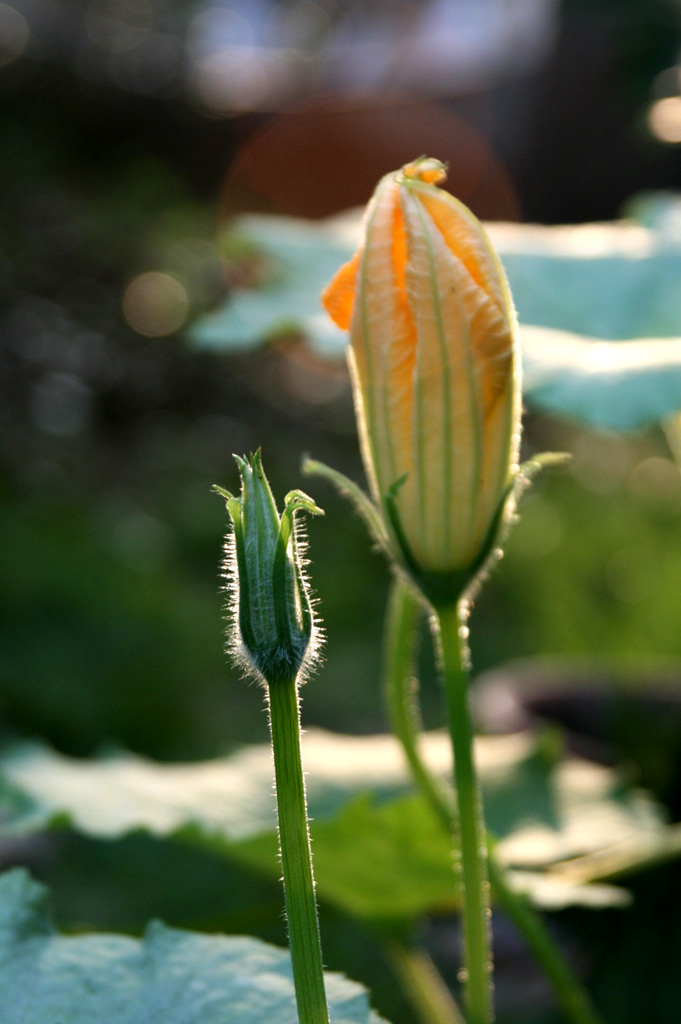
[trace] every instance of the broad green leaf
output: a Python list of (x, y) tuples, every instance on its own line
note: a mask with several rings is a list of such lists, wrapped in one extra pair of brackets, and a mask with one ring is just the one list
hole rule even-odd
[[(681, 281), (681, 234), (675, 226), (668, 231), (661, 216), (652, 228), (630, 221), (551, 227), (532, 225), (498, 224), (489, 226), (490, 237), (498, 250), (507, 273), (521, 324), (545, 326), (589, 337), (613, 340), (653, 337), (681, 337), (681, 309), (677, 298)], [(674, 218), (675, 204), (670, 204), (670, 218)]]
[[(278, 877), (270, 745), (250, 747), (223, 759), (201, 764), (161, 765), (128, 754), (86, 763), (69, 758), (36, 744), (22, 744), (8, 750), (0, 760), (0, 773), (6, 789), (5, 830), (19, 832), (67, 822), (82, 833), (105, 840), (142, 830), (200, 846)], [(391, 736), (349, 737), (312, 729), (303, 740), (319, 897), (360, 917), (397, 920), (454, 906), (450, 842), (420, 797), (411, 795), (399, 747)], [(488, 827), (498, 839), (498, 855), (509, 867), (522, 872), (523, 885), (539, 903), (594, 902), (594, 892), (580, 892), (580, 887), (602, 880), (597, 867), (576, 880), (561, 874), (563, 864), (637, 839), (662, 849), (668, 832), (657, 806), (642, 792), (625, 788), (614, 771), (580, 759), (559, 757), (550, 745), (526, 735), (487, 737), (478, 740), (477, 755), (485, 796)], [(449, 740), (442, 734), (429, 734), (425, 741), (426, 756), (433, 769), (446, 779), (450, 770)], [(623, 893), (611, 887), (600, 892), (598, 899), (621, 902)]]
[[(524, 363), (524, 389), (526, 397), (535, 407), (583, 421), (593, 426), (619, 431), (631, 430), (661, 421), (681, 409), (681, 338), (643, 338), (616, 342), (584, 337), (552, 329), (526, 325), (521, 329)], [(681, 295), (681, 278), (678, 287)]]
[[(238, 841), (274, 828), (276, 821), (270, 744), (250, 745), (225, 758), (196, 763), (162, 764), (128, 753), (88, 761), (66, 757), (39, 743), (22, 743), (6, 749), (0, 758), (0, 777), (5, 788), (6, 827), (33, 829), (35, 820), (49, 821), (52, 816), (66, 815), (78, 830), (95, 837), (112, 838), (143, 828), (158, 836), (168, 834), (189, 823), (199, 823), (204, 831)], [(384, 800), (410, 789), (399, 747), (391, 736), (352, 737), (311, 729), (304, 733), (303, 745), (310, 816), (315, 819), (332, 816), (355, 795), (368, 790)], [(446, 770), (450, 760), (448, 740), (443, 734), (428, 741), (431, 759), (440, 770)]]
[[(630, 221), (562, 227), (504, 224), (486, 226), (506, 268), (519, 317), (524, 360), (524, 391), (526, 400), (537, 407), (608, 429), (629, 430), (660, 420), (681, 408), (681, 217), (681, 201), (656, 199), (634, 205), (633, 212), (645, 223)], [(250, 216), (237, 220), (233, 230), (265, 253), (279, 272), (262, 290), (236, 289), (226, 305), (195, 323), (190, 336), (197, 345), (226, 351), (255, 346), (282, 333), (298, 332), (322, 354), (342, 358), (347, 339), (321, 312), (318, 295), (338, 267), (356, 248), (360, 232), (359, 214), (327, 221), (309, 222), (277, 217)]]
[(285, 217), (249, 215), (240, 218), (233, 224), (232, 237), (264, 254), (269, 268), (264, 284), (258, 289), (235, 289), (227, 303), (213, 313), (204, 316), (195, 323), (190, 333), (191, 340), (200, 347), (222, 351), (237, 351), (255, 347), (267, 340), (291, 333), (302, 333), (321, 355), (343, 358), (346, 341), (346, 335), (333, 325), (320, 306), (319, 294), (338, 268), (352, 253), (357, 232), (357, 220), (344, 218), (314, 222)]
[(519, 316), (524, 368), (524, 394), (534, 406), (608, 429), (629, 430), (660, 421), (681, 408), (681, 236), (678, 224), (680, 202), (661, 203), (647, 226), (630, 221), (553, 228), (494, 224), (490, 231), (507, 271)]
[[(378, 804), (367, 794), (355, 798), (333, 818), (313, 821), (311, 828), (315, 871), (318, 893), (322, 899), (359, 918), (386, 921), (412, 920), (427, 911), (435, 913), (456, 910), (457, 902), (452, 866), (451, 840), (429, 808), (420, 798), (412, 796)], [(234, 851), (239, 860), (271, 875), (276, 868), (276, 836), (270, 833), (247, 840)]]
[[(111, 934), (64, 936), (55, 932), (47, 913), (47, 891), (21, 870), (13, 870), (0, 878), (0, 1002), (3, 1024), (143, 1024), (154, 1021), (175, 1024), (294, 1024), (297, 1019), (289, 953), (254, 938), (198, 935), (152, 923), (142, 940)], [(335, 1024), (380, 1024), (380, 1018), (370, 1011), (365, 990), (337, 974), (326, 974), (331, 1014)]]
[[(334, 819), (312, 823), (316, 875), (320, 897), (356, 917), (373, 921), (390, 922), (410, 921), (427, 913), (435, 914), (452, 912), (459, 907), (453, 873), (451, 841), (430, 809), (420, 797), (405, 797), (377, 807), (368, 796), (357, 798)], [(536, 906), (545, 909), (559, 909), (572, 905), (595, 907), (627, 905), (629, 893), (613, 884), (597, 884), (598, 871), (583, 870), (579, 876), (557, 871), (562, 863), (511, 871), (510, 884), (529, 895)], [(231, 852), (242, 862), (274, 877), (276, 861), (276, 838), (270, 833), (247, 841)]]

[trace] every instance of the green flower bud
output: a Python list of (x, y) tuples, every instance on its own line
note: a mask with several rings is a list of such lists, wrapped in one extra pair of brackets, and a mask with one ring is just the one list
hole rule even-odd
[(323, 514), (312, 499), (301, 491), (291, 491), (285, 497), (283, 515), (279, 515), (258, 451), (247, 459), (235, 456), (241, 476), (241, 494), (237, 497), (219, 487), (213, 487), (225, 500), (233, 528), (227, 538), (225, 568), (226, 589), (229, 596), (229, 616), (228, 647), (239, 664), (260, 681), (269, 684), (302, 676), (314, 661), (319, 646), (320, 634), (304, 569), (304, 541), (294, 515), (300, 509), (314, 515)]

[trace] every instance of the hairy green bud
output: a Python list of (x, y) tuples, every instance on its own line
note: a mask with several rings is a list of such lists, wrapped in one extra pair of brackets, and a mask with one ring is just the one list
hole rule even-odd
[(241, 476), (241, 494), (237, 497), (217, 486), (213, 488), (225, 499), (232, 526), (226, 542), (225, 575), (229, 617), (228, 648), (244, 670), (266, 684), (302, 677), (315, 661), (320, 641), (320, 632), (304, 568), (305, 544), (296, 515), (300, 509), (314, 515), (323, 514), (312, 499), (299, 490), (289, 491), (284, 500), (284, 511), (280, 516), (262, 465), (260, 451), (247, 458), (235, 456)]

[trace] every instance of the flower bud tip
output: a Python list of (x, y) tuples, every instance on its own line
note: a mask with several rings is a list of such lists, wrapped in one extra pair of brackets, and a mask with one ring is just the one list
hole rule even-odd
[(321, 632), (314, 610), (314, 603), (304, 569), (304, 539), (296, 520), (296, 513), (302, 509), (312, 515), (323, 514), (310, 496), (296, 489), (286, 495), (283, 514), (279, 513), (262, 466), (260, 451), (247, 458), (235, 456), (241, 476), (241, 492), (238, 498), (216, 484), (212, 489), (225, 499), (232, 526), (227, 538), (224, 566), (228, 604), (228, 650), (244, 670), (266, 684), (272, 685), (283, 679), (300, 679), (317, 658)]

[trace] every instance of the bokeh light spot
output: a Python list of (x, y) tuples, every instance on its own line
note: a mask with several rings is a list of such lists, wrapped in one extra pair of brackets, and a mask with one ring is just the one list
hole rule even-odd
[(627, 489), (633, 498), (651, 510), (667, 510), (672, 514), (678, 515), (681, 510), (681, 476), (675, 463), (671, 459), (653, 456), (638, 464), (632, 471), (627, 481)]
[(651, 132), (659, 141), (667, 143), (681, 143), (681, 96), (669, 96), (658, 100), (651, 106), (648, 112), (648, 125)]
[(206, 107), (216, 112), (231, 111), (244, 111), (257, 109), (267, 96), (270, 84), (263, 54), (255, 47), (231, 47), (212, 54), (195, 63), (193, 86), (197, 96)]
[(22, 14), (9, 5), (0, 3), (0, 67), (11, 63), (23, 53), (27, 45), (30, 34), (29, 24)]
[(89, 387), (79, 378), (73, 374), (60, 372), (52, 372), (44, 375), (34, 385), (31, 397), (31, 410), (33, 421), (40, 430), (52, 436), (64, 438), (72, 437), (84, 432), (88, 427), (92, 410), (92, 393)]
[(87, 34), (93, 43), (102, 49), (113, 52), (121, 52), (133, 49), (141, 44), (149, 34), (153, 23), (153, 10), (147, 0), (92, 0), (85, 15), (85, 26)]
[(180, 329), (186, 320), (189, 308), (187, 291), (180, 281), (168, 274), (159, 272), (145, 272), (132, 280), (128, 285), (123, 296), (123, 314), (128, 324), (138, 333), (151, 337), (160, 337), (169, 335)]
[(357, 97), (329, 95), (301, 103), (270, 120), (241, 147), (224, 181), (223, 208), (226, 216), (240, 209), (266, 209), (280, 214), (322, 218), (365, 203), (382, 175), (426, 153), (449, 164), (447, 189), (472, 208), (477, 217), (490, 220), (519, 220), (519, 203), (509, 176), (485, 138), (464, 120), (440, 104), (399, 93), (378, 92)]

